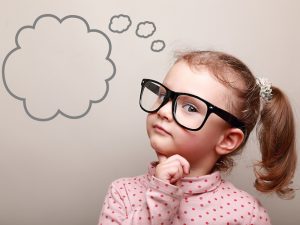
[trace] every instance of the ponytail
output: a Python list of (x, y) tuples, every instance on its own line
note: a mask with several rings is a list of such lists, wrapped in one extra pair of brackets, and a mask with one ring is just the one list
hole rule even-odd
[(262, 157), (262, 161), (256, 164), (255, 169), (256, 178), (255, 185), (256, 189), (262, 192), (271, 192), (275, 191), (279, 197), (286, 199), (290, 199), (294, 197), (294, 189), (290, 187), (291, 181), (294, 175), (297, 161), (295, 139), (295, 128), (293, 115), (291, 106), (286, 96), (276, 87), (272, 86), (272, 98), (270, 101), (264, 102), (257, 128), (257, 135), (259, 140)]

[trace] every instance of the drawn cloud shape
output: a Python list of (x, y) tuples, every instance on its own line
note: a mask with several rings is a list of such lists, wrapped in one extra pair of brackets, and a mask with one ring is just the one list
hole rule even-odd
[(68, 16), (60, 19), (54, 15), (46, 14), (38, 17), (34, 22), (32, 26), (25, 26), (19, 29), (16, 35), (15, 40), (17, 47), (10, 51), (4, 60), (2, 70), (2, 75), (5, 87), (10, 94), (15, 98), (22, 101), (26, 113), (33, 119), (41, 121), (51, 120), (60, 114), (68, 118), (75, 119), (85, 116), (89, 111), (92, 104), (100, 102), (107, 96), (109, 89), (109, 81), (114, 77), (116, 70), (114, 62), (109, 58), (111, 53), (111, 43), (106, 34), (99, 30), (94, 29), (90, 29), (89, 25), (82, 17), (74, 15)]
[(159, 52), (163, 50), (165, 47), (165, 42), (162, 40), (156, 40), (152, 42), (151, 45), (151, 50), (155, 52)]
[(109, 25), (109, 30), (116, 33), (122, 33), (128, 30), (132, 23), (130, 17), (126, 15), (122, 14), (118, 15), (111, 17)]
[(143, 38), (147, 38), (153, 35), (156, 30), (156, 27), (154, 23), (149, 21), (143, 21), (145, 22), (140, 22), (137, 26), (136, 31), (136, 35), (139, 37)]

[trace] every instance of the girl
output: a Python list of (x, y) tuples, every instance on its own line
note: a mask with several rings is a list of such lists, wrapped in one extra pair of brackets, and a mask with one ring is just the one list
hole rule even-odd
[(234, 166), (232, 156), (238, 154), (246, 143), (250, 133), (258, 121), (258, 138), (260, 142), (262, 161), (256, 165), (255, 170), (256, 177), (255, 186), (259, 191), (267, 193), (276, 192), (280, 197), (289, 198), (293, 196), (294, 190), (289, 185), (293, 177), (296, 165), (295, 132), (292, 110), (286, 96), (277, 88), (271, 85), (262, 79), (256, 79), (247, 67), (239, 60), (225, 53), (209, 51), (196, 51), (179, 54), (175, 63), (165, 77), (163, 84), (150, 79), (143, 79), (140, 97), (140, 105), (143, 110), (149, 113), (147, 119), (147, 131), (151, 145), (158, 157), (158, 161), (150, 164), (148, 173), (142, 176), (120, 179), (113, 182), (110, 187), (106, 196), (100, 217), (99, 224), (238, 224), (255, 224), (260, 225), (271, 224), (270, 219), (266, 211), (255, 198), (221, 178), (220, 172), (228, 170)]

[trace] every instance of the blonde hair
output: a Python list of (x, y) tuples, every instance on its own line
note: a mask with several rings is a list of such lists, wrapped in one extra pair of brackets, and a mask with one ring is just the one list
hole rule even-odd
[[(279, 88), (272, 86), (272, 98), (269, 102), (261, 101), (260, 96), (260, 88), (256, 83), (256, 79), (247, 66), (238, 59), (226, 53), (213, 51), (192, 51), (177, 53), (175, 63), (179, 61), (184, 61), (190, 66), (197, 69), (205, 67), (222, 83), (230, 88), (238, 100), (234, 105), (231, 101), (226, 109), (245, 123), (246, 133), (244, 140), (237, 150), (227, 155), (220, 157), (215, 166), (217, 170), (227, 171), (235, 165), (232, 156), (238, 154), (246, 143), (251, 132), (257, 123), (257, 134), (260, 145), (262, 160), (255, 165), (254, 169), (256, 177), (255, 185), (256, 189), (262, 192), (275, 192), (282, 198), (292, 198), (295, 190), (289, 187), (295, 172), (297, 159), (295, 141), (295, 128), (292, 109), (288, 99)], [(231, 78), (234, 77), (234, 82)]]

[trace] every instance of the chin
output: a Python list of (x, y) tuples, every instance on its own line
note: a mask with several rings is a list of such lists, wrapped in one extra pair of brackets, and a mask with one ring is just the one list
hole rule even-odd
[(159, 152), (161, 148), (161, 144), (155, 140), (151, 139), (151, 136), (150, 138), (150, 143), (152, 148), (157, 152)]
[(168, 144), (164, 143), (162, 143), (156, 140), (150, 139), (150, 143), (152, 148), (154, 149), (156, 153), (164, 155), (168, 157), (173, 155), (176, 154), (173, 149), (174, 148), (170, 148), (170, 146)]

